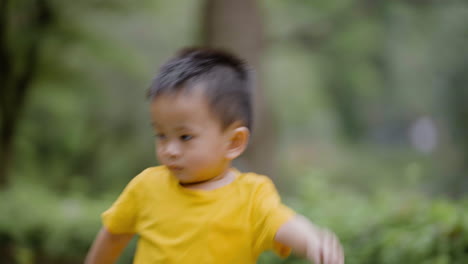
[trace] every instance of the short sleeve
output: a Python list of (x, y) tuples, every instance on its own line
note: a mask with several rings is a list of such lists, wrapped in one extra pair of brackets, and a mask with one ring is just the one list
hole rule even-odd
[(112, 233), (118, 234), (127, 233), (136, 233), (136, 222), (138, 209), (138, 200), (136, 196), (137, 192), (138, 176), (133, 179), (130, 182), (125, 188), (118, 198), (109, 209), (104, 212), (101, 217), (102, 217), (103, 225)]
[(282, 257), (287, 257), (290, 253), (292, 249), (274, 241), (275, 236), (279, 228), (294, 216), (295, 212), (283, 204), (282, 204), (277, 191), (272, 181), (265, 177), (265, 181), (259, 187), (254, 197), (254, 210), (253, 214), (254, 232), (254, 249), (257, 255), (260, 255), (263, 251), (270, 250), (274, 250), (276, 254)]

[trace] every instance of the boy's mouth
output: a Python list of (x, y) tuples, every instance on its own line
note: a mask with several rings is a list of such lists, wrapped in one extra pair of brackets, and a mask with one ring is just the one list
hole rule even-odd
[(182, 170), (183, 168), (181, 166), (173, 165), (167, 165), (167, 166), (169, 170), (177, 172)]

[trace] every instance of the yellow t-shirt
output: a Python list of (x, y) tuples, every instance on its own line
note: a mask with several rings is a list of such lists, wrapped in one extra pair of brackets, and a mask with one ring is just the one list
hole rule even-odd
[(236, 178), (232, 183), (213, 190), (195, 190), (181, 187), (165, 166), (148, 168), (131, 180), (115, 203), (102, 215), (104, 226), (112, 233), (135, 233), (140, 235), (134, 260), (135, 264), (161, 263), (168, 264), (212, 263), (235, 264), (255, 263), (259, 255), (266, 250), (273, 249), (281, 256), (288, 256), (290, 249), (273, 241), (278, 228), (295, 215), (293, 211), (282, 204), (272, 181), (265, 176), (249, 173), (236, 172)]

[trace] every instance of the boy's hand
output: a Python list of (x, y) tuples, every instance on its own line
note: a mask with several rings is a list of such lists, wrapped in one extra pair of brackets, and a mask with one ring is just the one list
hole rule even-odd
[(304, 216), (296, 216), (281, 227), (276, 234), (275, 241), (287, 246), (291, 247), (294, 252), (306, 258), (316, 264), (344, 264), (344, 255), (342, 247), (337, 237), (333, 233), (328, 230), (319, 228), (311, 223)]
[(342, 247), (338, 239), (335, 234), (326, 229), (320, 229), (316, 231), (317, 241), (308, 247), (307, 254), (307, 259), (312, 260), (318, 264), (344, 264), (344, 255)]

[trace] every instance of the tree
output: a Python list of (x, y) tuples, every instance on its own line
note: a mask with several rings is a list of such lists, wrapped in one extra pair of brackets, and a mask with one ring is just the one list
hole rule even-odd
[(43, 0), (37, 0), (27, 1), (27, 4), (15, 1), (3, 0), (0, 3), (0, 107), (0, 188), (5, 187), (8, 183), (8, 169), (13, 157), (13, 146), (14, 138), (25, 102), (37, 71), (37, 63), (42, 43), (42, 32), (47, 29), (53, 19), (53, 14), (47, 1)]
[(255, 72), (254, 115), (254, 124), (253, 133), (250, 146), (247, 151), (243, 156), (240, 166), (246, 169), (273, 176), (275, 171), (273, 167), (275, 163), (274, 160), (276, 133), (274, 126), (274, 120), (264, 96), (265, 91), (262, 85), (262, 71), (261, 62), (265, 46), (264, 30), (260, 8), (257, 1), (245, 0), (239, 0), (235, 1), (227, 0), (207, 0), (202, 13), (203, 17), (202, 26), (203, 28), (202, 39), (203, 44), (211, 47), (222, 48), (233, 52), (248, 62), (253, 68)]

